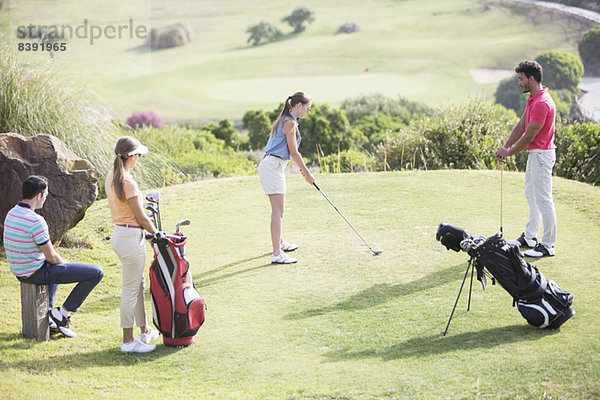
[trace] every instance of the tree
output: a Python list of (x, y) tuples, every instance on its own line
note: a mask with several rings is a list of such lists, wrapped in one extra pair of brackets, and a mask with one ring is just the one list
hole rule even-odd
[(583, 35), (583, 37), (579, 40), (578, 45), (579, 53), (585, 67), (588, 72), (592, 71), (594, 73), (600, 75), (600, 25), (598, 25)]
[(282, 32), (271, 24), (263, 21), (258, 24), (247, 28), (246, 33), (250, 34), (249, 39), (248, 37), (247, 42), (252, 44), (252, 46), (257, 46), (262, 40), (266, 43), (272, 42), (277, 40), (282, 37)]
[(263, 110), (249, 110), (244, 115), (242, 119), (244, 129), (248, 130), (249, 144), (251, 149), (260, 149), (264, 147), (268, 138), (271, 126), (271, 122), (269, 118)]
[(303, 25), (306, 23), (311, 23), (314, 21), (313, 12), (305, 7), (301, 7), (296, 9), (289, 15), (283, 18), (281, 22), (287, 22), (295, 30), (292, 32), (296, 34), (302, 32), (307, 28)]

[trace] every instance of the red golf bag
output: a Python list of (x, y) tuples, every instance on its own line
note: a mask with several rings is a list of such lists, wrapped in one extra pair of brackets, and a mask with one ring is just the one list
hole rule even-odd
[(194, 343), (194, 337), (205, 319), (205, 303), (195, 289), (189, 269), (189, 262), (186, 257), (186, 237), (179, 232), (162, 238), (152, 240), (155, 257), (149, 271), (150, 281), (150, 291), (152, 299), (153, 319), (154, 324), (162, 334), (164, 344), (170, 346), (185, 347)]

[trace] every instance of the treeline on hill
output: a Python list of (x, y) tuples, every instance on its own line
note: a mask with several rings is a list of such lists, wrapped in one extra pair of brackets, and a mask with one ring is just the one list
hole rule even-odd
[[(281, 111), (282, 103), (271, 110), (248, 110), (242, 120), (245, 133), (238, 132), (231, 120), (225, 119), (200, 126), (178, 125), (164, 125), (151, 113), (136, 114), (126, 121), (116, 119), (86, 93), (78, 91), (49, 72), (40, 73), (20, 66), (6, 47), (0, 47), (0, 132), (13, 132), (25, 135), (47, 133), (59, 137), (78, 155), (91, 161), (100, 173), (99, 185), (102, 194), (104, 178), (114, 159), (114, 145), (120, 136), (133, 135), (151, 148), (151, 154), (142, 158), (134, 173), (143, 188), (158, 187), (202, 178), (254, 174), (269, 135), (271, 123)], [(379, 171), (390, 170), (461, 168), (469, 169), (496, 168), (494, 150), (503, 143), (517, 120), (516, 112), (498, 104), (491, 104), (482, 99), (473, 99), (465, 104), (436, 109), (401, 98), (394, 99), (374, 94), (344, 100), (339, 108), (315, 103), (307, 117), (299, 121), (303, 138), (301, 151), (313, 168), (326, 172)], [(600, 124), (587, 123), (565, 114), (559, 121), (556, 134), (558, 150), (557, 175), (597, 185), (600, 181)], [(525, 153), (509, 159), (508, 169), (523, 171), (525, 167)], [(552, 68), (546, 66), (546, 80)]]

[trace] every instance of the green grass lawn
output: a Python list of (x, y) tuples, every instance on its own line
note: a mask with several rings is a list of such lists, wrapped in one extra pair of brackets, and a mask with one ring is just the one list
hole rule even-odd
[[(167, 119), (211, 119), (223, 117), (240, 118), (247, 109), (273, 108), (290, 93), (300, 90), (312, 93), (315, 103), (338, 105), (345, 98), (370, 93), (382, 93), (391, 97), (399, 95), (435, 106), (464, 101), (473, 96), (492, 98), (497, 84), (476, 84), (468, 73), (471, 68), (513, 68), (522, 59), (530, 59), (547, 50), (562, 50), (577, 54), (577, 41), (585, 29), (579, 23), (558, 18), (543, 10), (539, 18), (527, 7), (500, 0), (404, 0), (350, 0), (306, 1), (301, 4), (255, 0), (241, 2), (230, 0), (185, 2), (170, 0), (157, 2), (108, 0), (98, 4), (71, 0), (57, 3), (23, 0), (5, 7), (0, 13), (0, 31), (13, 40), (8, 28), (20, 24), (82, 24), (84, 19), (100, 26), (126, 23), (132, 18), (136, 25), (162, 27), (178, 21), (188, 23), (195, 32), (195, 39), (186, 46), (151, 53), (140, 47), (144, 40), (99, 40), (91, 47), (86, 39), (69, 41), (68, 50), (49, 63), (47, 54), (20, 54), (23, 60), (33, 65), (51, 66), (77, 83), (99, 93), (107, 104), (122, 118), (142, 109), (151, 109)], [(253, 47), (247, 45), (246, 28), (261, 21), (272, 22), (286, 34), (292, 30), (279, 20), (302, 4), (314, 12), (316, 21), (303, 33), (275, 43)], [(356, 22), (361, 30), (354, 34), (336, 34), (337, 29), (346, 22)]]
[[(163, 221), (170, 231), (178, 219), (190, 218), (193, 224), (183, 229), (189, 236), (188, 253), (196, 286), (208, 305), (206, 322), (197, 334), (195, 346), (179, 350), (159, 345), (154, 354), (124, 355), (119, 352), (121, 334), (119, 326), (120, 268), (107, 240), (111, 227), (106, 200), (95, 203), (73, 233), (93, 244), (93, 250), (59, 249), (69, 260), (94, 261), (104, 266), (105, 278), (72, 319), (78, 338), (38, 343), (20, 338), (19, 283), (9, 272), (4, 258), (0, 262), (0, 398), (159, 398), (292, 399), (415, 398), (592, 399), (600, 397), (600, 319), (596, 287), (599, 280), (600, 188), (555, 178), (555, 195), (559, 232), (556, 257), (533, 262), (549, 278), (574, 294), (577, 314), (557, 331), (544, 331), (527, 325), (504, 290), (491, 284), (484, 293), (477, 281), (473, 288), (472, 309), (466, 313), (466, 293), (462, 298), (446, 338), (442, 334), (466, 268), (467, 254), (447, 251), (434, 237), (439, 222), (453, 223), (475, 234), (493, 235), (500, 226), (500, 173), (496, 171), (453, 171), (409, 172), (316, 176), (320, 187), (369, 242), (376, 241), (385, 252), (375, 257), (324, 199), (298, 175), (290, 176), (284, 229), (286, 240), (299, 243), (298, 264), (285, 266), (270, 265), (269, 206), (256, 177), (211, 180), (161, 189)], [(520, 235), (527, 217), (523, 173), (504, 173), (504, 233), (509, 239)], [(71, 284), (59, 290), (57, 302), (63, 301)]]

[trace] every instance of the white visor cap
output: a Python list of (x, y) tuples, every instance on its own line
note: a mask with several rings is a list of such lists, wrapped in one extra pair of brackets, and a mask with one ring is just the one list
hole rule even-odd
[(145, 146), (140, 144), (136, 149), (128, 153), (128, 157), (132, 156), (136, 154), (142, 155), (142, 156), (147, 154), (148, 152), (148, 148)]

